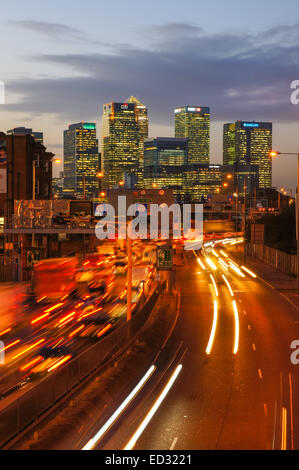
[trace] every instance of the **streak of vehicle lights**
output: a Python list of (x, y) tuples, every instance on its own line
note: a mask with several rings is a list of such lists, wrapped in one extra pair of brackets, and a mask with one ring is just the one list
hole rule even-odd
[(67, 294), (60, 299), (62, 301), (63, 301), (67, 299), (69, 295), (70, 294)]
[(88, 261), (84, 263), (83, 266), (86, 266), (90, 264), (90, 261)]
[(206, 270), (206, 268), (203, 263), (200, 259), (201, 258), (197, 258), (197, 261), (203, 270)]
[(40, 321), (45, 318), (49, 316), (50, 314), (51, 313), (46, 313), (38, 317), (31, 321), (31, 323), (32, 325), (39, 322)]
[(107, 326), (102, 329), (98, 334), (97, 332), (97, 337), (101, 337), (103, 335), (108, 331), (111, 329), (112, 325), (113, 324), (108, 324)]
[(214, 278), (212, 274), (210, 274), (210, 278), (211, 278), (213, 284), (216, 297), (218, 297), (218, 291), (216, 283)]
[(73, 312), (72, 312), (61, 319), (59, 321), (55, 326), (55, 327), (58, 326), (60, 327), (63, 326), (70, 321), (71, 321), (76, 313), (74, 310)]
[(30, 346), (25, 349), (21, 352), (13, 356), (11, 360), (14, 360), (22, 356), (30, 351), (41, 344), (45, 341), (45, 338), (42, 339), (34, 343)]
[(222, 250), (220, 250), (220, 253), (226, 258), (228, 258), (228, 255)]
[(281, 442), (281, 450), (286, 450), (287, 436), (287, 410), (284, 406), (282, 409), (282, 423)]
[(72, 338), (74, 336), (86, 326), (84, 324), (82, 325), (69, 334), (69, 338)]
[(223, 275), (222, 276), (222, 277), (226, 284), (229, 290), (231, 296), (234, 297), (234, 294), (230, 284), (226, 277)]
[(245, 266), (241, 266), (241, 270), (242, 269), (246, 272), (252, 277), (255, 278), (257, 278), (257, 275), (250, 270), (246, 267)]
[(99, 441), (116, 420), (132, 401), (139, 392), (143, 387), (152, 375), (156, 369), (156, 366), (152, 365), (146, 373), (131, 392), (127, 397), (111, 416), (95, 435), (81, 450), (91, 450)]
[(221, 266), (227, 271), (228, 271), (228, 267), (226, 263), (220, 258), (219, 257), (218, 261)]
[(43, 357), (41, 356), (39, 356), (37, 357), (31, 361), (27, 363), (19, 369), (22, 373), (23, 372), (27, 370), (32, 366), (36, 364), (42, 360), (43, 360)]
[(211, 251), (214, 256), (218, 258), (219, 258), (219, 256), (217, 252), (213, 249), (212, 251)]
[(75, 307), (76, 309), (82, 307), (80, 306), (84, 305), (84, 302), (79, 302)]
[(211, 352), (215, 337), (216, 330), (217, 326), (218, 314), (218, 304), (216, 300), (214, 302), (214, 310), (212, 327), (208, 344), (206, 350), (206, 354), (208, 354), (208, 356)]
[(49, 308), (44, 311), (46, 313), (50, 313), (55, 310), (59, 308), (59, 307), (64, 305), (64, 302), (61, 302)]
[(174, 384), (176, 380), (182, 369), (182, 363), (176, 367), (176, 368), (168, 382), (164, 388), (156, 401), (140, 425), (135, 432), (130, 440), (123, 449), (125, 450), (132, 450), (134, 447), (137, 441), (157, 411), (167, 395)]
[(40, 303), (42, 300), (46, 299), (46, 296), (44, 296), (40, 297), (37, 301), (36, 299), (36, 303)]
[(212, 270), (216, 271), (217, 269), (216, 265), (214, 264), (212, 260), (208, 257), (207, 256), (206, 261)]
[(73, 356), (70, 355), (66, 356), (57, 362), (46, 371), (49, 372), (50, 372), (58, 368), (69, 360), (69, 359)]
[(237, 273), (240, 277), (245, 278), (245, 276), (238, 267), (237, 267), (231, 262), (230, 261), (230, 266), (233, 271)]
[(235, 322), (235, 337), (233, 353), (236, 354), (237, 354), (239, 346), (239, 332), (240, 328), (239, 323), (239, 317), (237, 305), (235, 300), (233, 300), (233, 306)]
[(12, 332), (12, 328), (7, 328), (7, 329), (1, 332), (0, 331), (0, 336), (2, 336), (10, 332), (11, 330)]
[(18, 340), (17, 340), (1, 349), (0, 348), (0, 353), (9, 349), (20, 342), (19, 338)]

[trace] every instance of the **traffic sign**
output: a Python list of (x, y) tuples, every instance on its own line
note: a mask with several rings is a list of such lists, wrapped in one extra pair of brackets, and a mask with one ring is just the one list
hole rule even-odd
[(41, 260), (41, 251), (39, 248), (35, 248), (31, 247), (33, 248), (28, 248), (26, 254), (26, 264), (27, 268), (32, 268), (34, 265), (35, 264)]
[(166, 270), (164, 271), (172, 270), (173, 264), (173, 250), (172, 246), (168, 245), (162, 245), (157, 247), (157, 270), (160, 271)]

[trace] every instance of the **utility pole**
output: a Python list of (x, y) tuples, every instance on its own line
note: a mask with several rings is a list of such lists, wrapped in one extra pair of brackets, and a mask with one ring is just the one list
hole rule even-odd
[(243, 217), (243, 223), (244, 241), (244, 263), (246, 263), (246, 176), (244, 176), (244, 200)]
[[(33, 165), (32, 170), (33, 179), (32, 196), (32, 200), (35, 201), (35, 196), (36, 178), (36, 162), (33, 158), (32, 165)], [(36, 246), (35, 245), (35, 235), (34, 231), (32, 233), (32, 247)], [(32, 229), (33, 231), (34, 229), (34, 207), (33, 209), (32, 225)]]
[(132, 254), (132, 241), (130, 229), (130, 223), (128, 223), (127, 228), (127, 254), (128, 258), (127, 269), (127, 321), (128, 323), (131, 319), (132, 305), (132, 269), (133, 265)]

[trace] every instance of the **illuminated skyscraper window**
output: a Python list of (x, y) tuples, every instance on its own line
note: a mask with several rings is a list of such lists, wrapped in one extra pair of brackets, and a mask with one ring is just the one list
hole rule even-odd
[(70, 125), (68, 129), (64, 131), (64, 193), (76, 197), (83, 197), (85, 192), (85, 198), (93, 198), (98, 196), (99, 184), (97, 176), (99, 169), (99, 162), (98, 141), (96, 137), (96, 127), (95, 123), (84, 122)]
[(137, 105), (134, 103), (117, 103), (114, 102), (104, 105), (102, 123), (102, 149), (103, 163), (102, 170), (104, 173), (104, 187), (114, 188), (120, 181), (124, 181), (126, 175), (134, 175), (138, 176), (139, 168), (140, 149), (139, 145), (140, 143), (138, 117)]

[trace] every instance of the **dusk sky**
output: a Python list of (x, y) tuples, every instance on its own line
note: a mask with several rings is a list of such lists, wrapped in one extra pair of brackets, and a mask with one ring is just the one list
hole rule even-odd
[[(274, 147), (284, 151), (299, 152), (299, 106), (290, 103), (290, 85), (293, 80), (299, 80), (299, 0), (252, 0), (246, 3), (235, 0), (186, 0), (179, 2), (172, 0), (129, 1), (71, 0), (44, 2), (33, 0), (9, 0), (1, 10), (3, 46), (1, 50), (0, 80), (4, 81), (6, 89), (6, 105), (0, 105), (0, 131), (19, 126), (33, 127), (36, 131), (44, 131), (45, 145), (58, 156), (62, 157), (62, 135), (68, 124), (84, 120), (96, 122), (99, 131), (103, 104), (112, 101), (125, 101), (131, 94), (137, 97), (149, 108), (150, 136), (174, 136), (174, 107), (187, 105), (211, 106), (211, 163), (222, 163), (222, 122), (241, 120), (264, 120), (273, 122)], [(274, 165), (273, 185), (294, 189), (296, 185), (296, 158), (282, 157)]]

